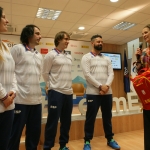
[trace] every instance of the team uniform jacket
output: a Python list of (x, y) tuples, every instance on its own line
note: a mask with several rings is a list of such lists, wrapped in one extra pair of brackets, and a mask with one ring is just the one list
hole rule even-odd
[(49, 53), (45, 55), (43, 63), (43, 67), (42, 74), (45, 81), (47, 85), (49, 90), (51, 90), (51, 89), (61, 93), (69, 95), (73, 93), (72, 88), (72, 80), (71, 75), (72, 63), (72, 59), (71, 55), (64, 52), (60, 53), (56, 50), (55, 49), (49, 52)]
[(114, 74), (112, 66), (111, 61), (108, 57), (103, 55), (104, 54), (94, 56), (91, 52), (86, 54), (82, 57), (81, 64), (82, 68), (84, 76), (85, 76), (87, 83), (87, 85), (86, 94), (97, 95), (99, 95), (99, 86), (102, 85), (108, 85), (110, 87), (108, 91), (106, 94), (112, 94), (112, 90), (110, 86), (111, 86), (112, 82), (114, 78)]
[(42, 61), (43, 59), (41, 54), (36, 50), (35, 49), (31, 50), (27, 50), (25, 46), (21, 44), (19, 44), (12, 47), (11, 52), (13, 58), (15, 62), (15, 72), (17, 81), (18, 89), (18, 93), (15, 99), (15, 103), (20, 104), (31, 105), (40, 104), (42, 100), (41, 99), (41, 95), (40, 81), (41, 71)]

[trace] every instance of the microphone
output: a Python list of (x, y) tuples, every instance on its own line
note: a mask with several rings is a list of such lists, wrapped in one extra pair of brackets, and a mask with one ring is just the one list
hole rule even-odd
[[(139, 47), (142, 52), (142, 48), (143, 44), (144, 43), (140, 42)], [(140, 60), (140, 55), (138, 53), (137, 56), (136, 55), (137, 58), (138, 63)]]
[(143, 42), (140, 42), (139, 47), (142, 51)]

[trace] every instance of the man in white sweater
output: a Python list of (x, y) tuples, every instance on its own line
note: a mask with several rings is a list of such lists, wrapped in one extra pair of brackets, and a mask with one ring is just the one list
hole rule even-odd
[(37, 26), (33, 25), (28, 25), (23, 28), (20, 38), (20, 40), (22, 44), (18, 44), (14, 46), (11, 50), (11, 53), (13, 58), (15, 62), (15, 72), (17, 81), (18, 89), (18, 93), (15, 99), (15, 111), (14, 109), (15, 114), (14, 119), (12, 131), (8, 150), (19, 150), (20, 139), (21, 137), (22, 131), (25, 125), (26, 125), (26, 137), (25, 142), (26, 150), (37, 150), (37, 144), (38, 146), (41, 130), (41, 108), (42, 110), (41, 104), (42, 100), (41, 99), (41, 95), (40, 80), (42, 63), (43, 59), (41, 54), (35, 49), (35, 46), (38, 45), (41, 38), (40, 30)]
[(81, 61), (81, 63), (83, 71), (87, 84), (86, 94), (87, 106), (86, 118), (84, 130), (85, 134), (84, 141), (85, 139), (84, 150), (91, 150), (90, 140), (92, 140), (93, 136), (94, 129), (94, 125), (97, 113), (101, 106), (103, 124), (105, 135), (106, 140), (107, 138), (107, 145), (113, 148), (114, 149), (120, 149), (120, 146), (113, 139), (114, 134), (112, 131), (112, 125), (111, 121), (112, 115), (112, 92), (111, 85), (114, 78), (114, 74), (111, 62), (111, 60), (107, 57), (101, 54), (102, 46), (103, 48), (103, 43), (102, 36), (100, 35), (93, 35), (91, 39), (92, 51), (84, 55)]
[(65, 146), (68, 142), (69, 138), (69, 133), (71, 122), (71, 116), (73, 103), (72, 98), (73, 91), (72, 90), (72, 80), (71, 73), (72, 63), (72, 59), (71, 55), (65, 52), (65, 50), (68, 46), (70, 37), (68, 33), (62, 31), (58, 33), (57, 33), (55, 37), (54, 42), (56, 47), (47, 54), (45, 55), (43, 63), (43, 67), (42, 74), (46, 84), (47, 84), (48, 90), (48, 114), (45, 132), (44, 150), (51, 150), (51, 149), (54, 145), (58, 122), (58, 121), (60, 117), (60, 124), (61, 122), (60, 131), (60, 136), (59, 140), (60, 148), (59, 150), (70, 150)]

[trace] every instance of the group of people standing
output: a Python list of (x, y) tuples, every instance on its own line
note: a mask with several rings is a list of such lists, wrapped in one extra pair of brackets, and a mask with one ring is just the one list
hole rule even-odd
[[(36, 150), (40, 139), (42, 114), (41, 100), (40, 77), (42, 75), (48, 89), (48, 111), (47, 122), (45, 128), (45, 138), (43, 148), (43, 150), (51, 150), (54, 146), (57, 129), (58, 121), (60, 118), (60, 133), (59, 142), (60, 146), (59, 150), (70, 150), (67, 146), (69, 139), (69, 132), (71, 124), (71, 117), (73, 105), (72, 77), (71, 76), (72, 59), (71, 55), (65, 52), (65, 50), (69, 43), (70, 37), (68, 33), (64, 31), (57, 33), (54, 39), (55, 48), (46, 54), (43, 60), (42, 56), (35, 48), (39, 43), (41, 38), (40, 29), (34, 25), (28, 25), (23, 28), (20, 37), (21, 44), (18, 44), (12, 47), (10, 51), (6, 44), (2, 41), (0, 41), (0, 150), (19, 150), (20, 139), (24, 127), (26, 124), (26, 133), (25, 144), (26, 150)], [(85, 78), (87, 82), (86, 96), (87, 102), (87, 110), (84, 131), (85, 133), (83, 150), (92, 150), (90, 142), (93, 138), (94, 126), (98, 110), (101, 106), (103, 124), (106, 140), (107, 138), (107, 145), (114, 149), (120, 149), (120, 147), (113, 138), (114, 134), (112, 131), (112, 125), (111, 121), (112, 115), (112, 91), (111, 86), (114, 76), (111, 60), (107, 57), (101, 54), (101, 51), (103, 47), (102, 35), (95, 35), (91, 37), (92, 51), (82, 56), (81, 64)], [(2, 8), (0, 6), (0, 32), (6, 32), (8, 22)]]
[[(42, 55), (35, 49), (35, 46), (38, 45), (41, 38), (40, 30), (37, 26), (33, 25), (28, 25), (23, 28), (20, 38), (21, 44), (14, 45), (10, 52), (6, 44), (2, 41), (0, 41), (0, 150), (19, 150), (20, 140), (24, 126), (26, 125), (26, 136), (25, 145), (27, 150), (36, 150), (38, 145), (41, 131), (41, 113), (42, 109), (41, 104), (41, 89), (39, 83), (41, 74), (41, 70), (43, 59)], [(8, 21), (4, 13), (3, 8), (0, 7), (0, 32), (7, 32), (7, 27)]]

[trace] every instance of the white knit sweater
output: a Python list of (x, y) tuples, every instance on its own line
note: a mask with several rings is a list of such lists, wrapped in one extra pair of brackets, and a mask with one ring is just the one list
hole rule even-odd
[(41, 97), (42, 95), (40, 86), (40, 82), (41, 70), (43, 58), (41, 54), (36, 50), (30, 51), (26, 50), (26, 49), (23, 44), (18, 44), (12, 47), (11, 52), (13, 58), (15, 62), (15, 72), (17, 81), (18, 89), (18, 93), (15, 99), (15, 103), (20, 104), (31, 105), (40, 104), (42, 100)]
[[(0, 40), (0, 50), (2, 57), (3, 55), (4, 60), (0, 61), (0, 98), (1, 99), (3, 99), (7, 94), (7, 93), (11, 91), (16, 92), (17, 88), (14, 72), (15, 68), (15, 64), (13, 59), (9, 51), (9, 49), (5, 43)], [(14, 103), (12, 103), (9, 107), (5, 108), (4, 105), (1, 100), (0, 101), (0, 113), (1, 113), (5, 111), (14, 109)], [(7, 49), (8, 51), (5, 50)]]
[(72, 62), (72, 58), (70, 54), (64, 53), (57, 53), (57, 51), (53, 50), (51, 51), (45, 55), (43, 63), (43, 68), (42, 73), (44, 80), (47, 84), (49, 90), (52, 89), (61, 93), (69, 95), (73, 93), (72, 88), (72, 78), (71, 74)]
[(111, 61), (109, 58), (109, 57), (102, 55), (101, 56), (99, 55), (95, 56), (91, 53), (87, 53), (82, 57), (81, 64), (83, 72), (84, 75), (87, 82), (87, 85), (86, 94), (99, 95), (99, 86), (102, 85), (109, 85), (110, 87), (107, 93), (105, 94), (112, 94), (112, 92), (111, 85), (114, 78), (114, 74), (112, 66)]

